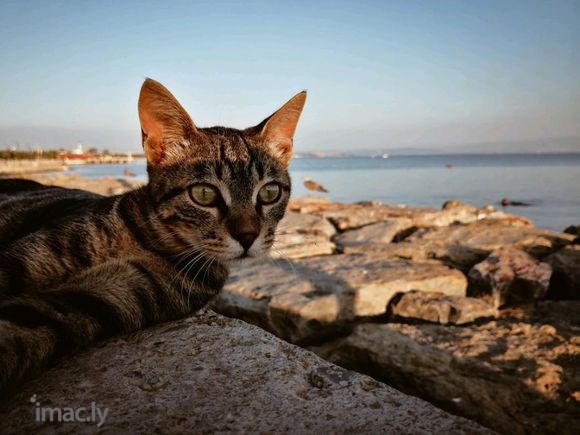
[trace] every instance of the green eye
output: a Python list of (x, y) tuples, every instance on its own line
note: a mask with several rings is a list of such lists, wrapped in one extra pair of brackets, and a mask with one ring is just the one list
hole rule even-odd
[(198, 184), (191, 187), (190, 192), (191, 197), (193, 201), (202, 206), (212, 206), (216, 205), (218, 197), (218, 192), (216, 188), (212, 186), (205, 184)]
[(271, 204), (275, 202), (279, 199), (281, 190), (279, 185), (276, 183), (269, 183), (264, 186), (259, 190), (258, 194), (258, 198), (261, 203), (266, 204)]

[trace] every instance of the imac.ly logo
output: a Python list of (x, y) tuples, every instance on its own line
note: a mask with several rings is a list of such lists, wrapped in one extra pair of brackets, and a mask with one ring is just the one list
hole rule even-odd
[(92, 401), (90, 406), (73, 408), (71, 407), (43, 407), (38, 399), (36, 394), (30, 397), (30, 402), (36, 405), (35, 416), (37, 422), (55, 421), (58, 422), (77, 422), (96, 423), (97, 427), (101, 427), (105, 422), (109, 409), (107, 408), (100, 409), (96, 404), (96, 402)]

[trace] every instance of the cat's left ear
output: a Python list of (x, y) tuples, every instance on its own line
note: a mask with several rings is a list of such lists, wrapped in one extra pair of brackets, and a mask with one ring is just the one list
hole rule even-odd
[(303, 109), (306, 99), (306, 91), (302, 91), (292, 98), (277, 111), (254, 128), (272, 152), (284, 165), (288, 165), (292, 155), (293, 138), (299, 118)]
[(197, 131), (196, 127), (188, 114), (173, 95), (160, 83), (151, 79), (146, 79), (141, 88), (138, 104), (138, 110), (142, 133), (142, 142), (147, 161), (153, 165), (158, 165), (167, 160), (172, 153), (172, 148), (181, 146), (193, 136)]

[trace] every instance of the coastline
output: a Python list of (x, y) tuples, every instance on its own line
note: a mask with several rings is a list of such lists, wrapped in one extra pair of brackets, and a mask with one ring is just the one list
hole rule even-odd
[[(310, 350), (329, 362), (373, 377), (407, 394), (422, 398), (453, 414), (464, 416), (500, 432), (526, 433), (533, 430), (555, 433), (561, 423), (573, 428), (577, 421), (580, 392), (574, 373), (580, 349), (580, 327), (577, 316), (580, 305), (580, 247), (578, 236), (534, 227), (530, 220), (487, 205), (479, 208), (456, 200), (446, 201), (441, 208), (414, 207), (371, 201), (351, 203), (333, 202), (323, 196), (292, 198), (270, 260), (250, 260), (233, 266), (231, 277), (211, 307), (218, 313), (253, 324), (291, 343)], [(56, 174), (23, 174), (25, 178), (51, 185), (84, 189), (105, 195), (120, 194), (144, 183), (126, 178), (84, 178), (77, 174), (60, 173)], [(558, 422), (549, 417), (558, 413)]]

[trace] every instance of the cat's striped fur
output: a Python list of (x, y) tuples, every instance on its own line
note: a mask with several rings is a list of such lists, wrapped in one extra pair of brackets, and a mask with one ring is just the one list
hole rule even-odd
[[(277, 112), (257, 126), (243, 131), (218, 127), (198, 129), (173, 96), (160, 84), (148, 79), (141, 90), (139, 110), (145, 152), (148, 160), (149, 183), (145, 187), (118, 196), (106, 197), (84, 191), (45, 186), (31, 181), (11, 179), (0, 180), (0, 394), (33, 371), (43, 367), (57, 357), (106, 337), (137, 330), (151, 324), (181, 317), (200, 308), (219, 292), (227, 278), (229, 262), (241, 257), (262, 255), (272, 244), (277, 223), (283, 217), (290, 192), (287, 164), (290, 158), (293, 133), (305, 100), (305, 93), (298, 94)], [(218, 193), (214, 204), (204, 207), (192, 197), (192, 186), (211, 186), (203, 194)], [(261, 201), (264, 186), (280, 195), (273, 204)]]

